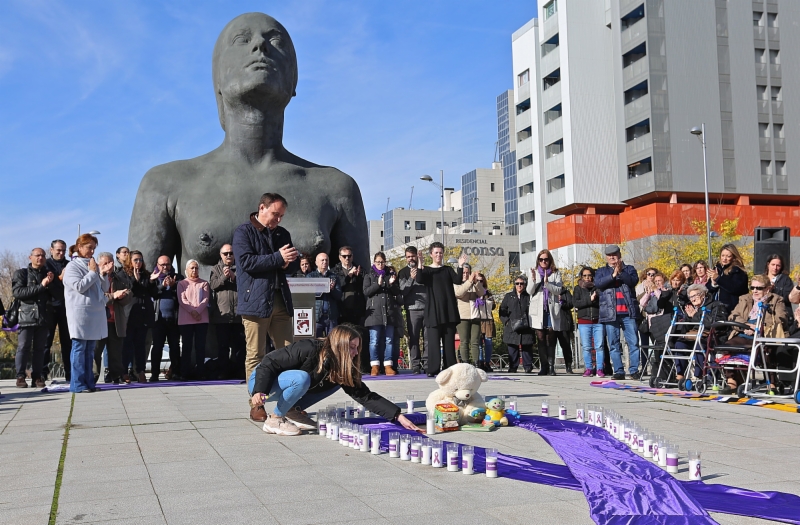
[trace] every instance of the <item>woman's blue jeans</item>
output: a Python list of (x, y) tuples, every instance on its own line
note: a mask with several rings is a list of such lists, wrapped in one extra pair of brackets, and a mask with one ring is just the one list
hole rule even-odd
[(70, 392), (76, 393), (95, 389), (95, 384), (93, 368), (94, 358), (94, 349), (97, 342), (88, 340), (73, 339), (71, 351), (71, 371)]
[(394, 355), (394, 328), (391, 324), (386, 326), (379, 325), (368, 327), (370, 340), (369, 344), (370, 362), (370, 366), (378, 366), (382, 363), (386, 366), (396, 366), (397, 359)]
[(484, 337), (484, 344), (483, 344), (481, 360), (488, 365), (490, 363), (493, 351), (493, 341), (491, 337)]
[[(604, 328), (602, 324), (578, 324), (585, 368), (591, 370), (602, 370), (604, 365)], [(593, 364), (591, 353), (592, 348), (594, 348), (596, 361)]]
[[(267, 400), (278, 402), (273, 411), (277, 416), (283, 416), (297, 406), (304, 410), (333, 394), (340, 388), (338, 385), (330, 389), (318, 392), (308, 393), (310, 386), (310, 377), (308, 373), (301, 370), (288, 370), (281, 373), (273, 383), (271, 391)], [(248, 392), (252, 398), (255, 379), (256, 370), (253, 371), (248, 379)]]

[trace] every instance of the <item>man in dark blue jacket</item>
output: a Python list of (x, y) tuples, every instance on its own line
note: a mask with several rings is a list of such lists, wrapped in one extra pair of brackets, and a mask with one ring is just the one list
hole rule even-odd
[[(247, 352), (245, 366), (247, 379), (265, 355), (268, 334), (275, 349), (286, 347), (293, 342), (292, 314), (293, 310), (291, 294), (286, 279), (286, 275), (291, 275), (299, 269), (299, 253), (293, 246), (289, 232), (279, 225), (286, 211), (287, 201), (280, 194), (266, 193), (261, 196), (257, 212), (251, 214), (249, 220), (234, 231), (232, 246), (238, 269), (238, 282), (237, 313), (241, 315), (245, 331)], [(253, 407), (251, 411), (251, 418), (257, 421), (266, 421), (266, 413), (262, 407)]]
[(635, 298), (635, 287), (639, 280), (636, 268), (622, 262), (619, 245), (610, 245), (605, 248), (607, 266), (599, 268), (595, 275), (595, 286), (600, 292), (600, 305), (599, 320), (604, 326), (614, 372), (613, 379), (618, 380), (626, 379), (620, 342), (620, 329), (622, 329), (629, 349), (629, 370), (631, 379), (639, 379), (639, 350), (636, 320), (638, 311), (638, 304)]

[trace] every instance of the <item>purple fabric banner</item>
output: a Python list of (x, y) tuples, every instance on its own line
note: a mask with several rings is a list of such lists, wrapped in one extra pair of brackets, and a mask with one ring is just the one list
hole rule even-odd
[[(516, 456), (498, 454), (499, 475), (510, 479), (584, 491), (596, 523), (619, 525), (663, 524), (668, 525), (716, 523), (706, 512), (714, 512), (760, 518), (773, 521), (800, 525), (800, 496), (777, 492), (760, 492), (717, 484), (707, 484), (697, 481), (678, 481), (649, 461), (640, 457), (612, 438), (602, 429), (579, 423), (535, 416), (522, 416), (521, 427), (540, 434), (559, 454), (568, 466), (563, 466)], [(416, 434), (379, 418), (361, 418), (353, 421), (382, 430), (381, 448), (388, 452), (388, 431)], [(687, 515), (653, 514), (651, 507), (663, 513), (667, 505), (675, 505), (679, 508), (688, 507), (691, 513), (700, 508), (704, 513)], [(475, 472), (485, 473), (485, 449), (475, 447)], [(425, 414), (414, 413), (406, 415), (415, 425), (425, 424)], [(603, 497), (606, 490), (612, 490), (611, 499), (596, 501), (597, 513), (589, 497)], [(607, 450), (598, 454), (591, 448), (596, 445)], [(434, 439), (454, 434), (437, 434)], [(679, 501), (668, 501), (677, 497), (684, 498)], [(659, 500), (664, 495), (668, 498), (667, 502)], [(636, 514), (631, 512), (652, 512), (649, 514)], [(623, 489), (616, 483), (621, 483), (628, 488)], [(582, 472), (578, 478), (576, 470)]]

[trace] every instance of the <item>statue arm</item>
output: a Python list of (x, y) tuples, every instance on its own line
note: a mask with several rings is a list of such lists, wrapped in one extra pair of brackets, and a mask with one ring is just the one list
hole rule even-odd
[(370, 254), (367, 222), (361, 193), (355, 181), (348, 176), (348, 184), (337, 206), (339, 214), (331, 232), (331, 254), (337, 254), (341, 246), (352, 246), (355, 260), (353, 264), (359, 265), (363, 268), (369, 268)]
[(166, 255), (171, 259), (176, 256), (180, 257), (180, 239), (169, 202), (169, 190), (164, 185), (164, 181), (169, 180), (169, 174), (159, 166), (148, 171), (143, 178), (138, 190), (134, 205), (129, 228), (128, 245), (143, 252), (144, 260), (154, 262), (162, 255)]

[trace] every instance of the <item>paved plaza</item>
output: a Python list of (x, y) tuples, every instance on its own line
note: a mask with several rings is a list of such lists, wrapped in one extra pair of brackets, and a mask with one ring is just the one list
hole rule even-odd
[[(583, 492), (481, 475), (468, 476), (351, 450), (315, 435), (280, 437), (263, 433), (261, 425), (249, 421), (245, 385), (132, 388), (76, 395), (57, 502), (57, 524), (111, 523), (121, 525), (257, 523), (291, 525), (332, 523), (365, 524), (581, 524), (592, 523)], [(800, 454), (797, 447), (800, 430), (800, 415), (763, 408), (697, 401), (591, 387), (586, 379), (575, 376), (539, 377), (519, 374), (510, 376), (517, 380), (491, 380), (480, 388), (484, 396), (517, 395), (522, 413), (538, 413), (541, 397), (568, 400), (572, 417), (575, 402), (590, 402), (614, 409), (678, 444), (681, 452), (679, 479), (687, 479), (686, 450), (702, 450), (704, 481), (758, 490), (773, 490), (800, 494)], [(48, 394), (14, 388), (11, 381), (0, 381), (0, 524), (45, 524), (49, 521), (72, 394)], [(459, 443), (496, 447), (500, 452), (563, 464), (552, 448), (534, 433), (518, 428), (503, 428), (491, 433), (457, 432), (446, 437)], [(370, 381), (370, 388), (405, 405), (405, 394), (416, 394), (418, 410), (436, 382), (428, 378)], [(761, 520), (713, 513), (721, 524), (767, 523)], [(349, 399), (339, 392), (324, 403)]]

